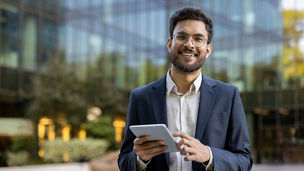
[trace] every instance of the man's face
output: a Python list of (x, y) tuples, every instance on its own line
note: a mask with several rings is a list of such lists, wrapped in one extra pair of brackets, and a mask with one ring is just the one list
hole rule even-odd
[(178, 22), (175, 27), (173, 31), (173, 35), (176, 35), (177, 33), (181, 33), (190, 37), (183, 43), (177, 41), (176, 37), (167, 40), (167, 46), (169, 53), (170, 59), (174, 67), (179, 70), (185, 72), (192, 72), (196, 71), (202, 67), (205, 61), (211, 53), (212, 49), (212, 45), (206, 43), (201, 47), (197, 47), (192, 43), (194, 42), (193, 37), (199, 35), (203, 35), (206, 40), (208, 40), (208, 33), (205, 26), (204, 22), (197, 20), (193, 20), (187, 19), (189, 20), (183, 20)]

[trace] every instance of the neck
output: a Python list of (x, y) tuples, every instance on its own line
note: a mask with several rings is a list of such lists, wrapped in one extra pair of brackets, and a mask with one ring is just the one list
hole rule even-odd
[(172, 66), (170, 71), (170, 75), (175, 84), (176, 84), (178, 92), (185, 94), (188, 90), (189, 91), (191, 85), (195, 80), (201, 73), (200, 69), (196, 71), (192, 72), (184, 72), (179, 70), (173, 66)]

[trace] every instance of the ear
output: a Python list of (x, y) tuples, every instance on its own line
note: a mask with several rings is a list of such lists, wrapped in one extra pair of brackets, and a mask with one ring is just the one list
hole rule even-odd
[(168, 38), (167, 41), (167, 46), (169, 53), (172, 45), (172, 39)]
[(206, 51), (206, 60), (208, 58), (212, 51), (212, 44), (207, 44)]

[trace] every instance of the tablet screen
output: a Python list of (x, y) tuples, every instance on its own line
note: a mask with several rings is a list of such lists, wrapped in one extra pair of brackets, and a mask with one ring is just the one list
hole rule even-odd
[(163, 139), (165, 144), (169, 147), (168, 148), (166, 152), (177, 152), (179, 151), (176, 146), (176, 142), (174, 137), (172, 135), (168, 129), (165, 124), (148, 124), (146, 125), (136, 125), (130, 126), (130, 130), (133, 132), (136, 137), (139, 137), (145, 135), (149, 135), (151, 141), (154, 140), (158, 140)]

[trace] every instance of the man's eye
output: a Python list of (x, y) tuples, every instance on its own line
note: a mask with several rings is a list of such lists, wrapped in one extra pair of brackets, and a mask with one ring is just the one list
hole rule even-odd
[(181, 40), (185, 40), (187, 37), (188, 36), (182, 35), (177, 35), (176, 38)]
[(198, 42), (203, 42), (204, 40), (204, 39), (200, 37), (197, 37), (193, 39)]

